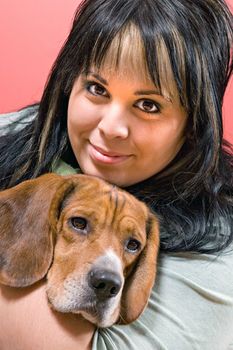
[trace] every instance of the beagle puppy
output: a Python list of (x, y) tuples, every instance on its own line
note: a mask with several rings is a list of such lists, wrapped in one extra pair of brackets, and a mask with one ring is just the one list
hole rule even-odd
[(108, 327), (114, 323), (127, 324), (137, 319), (146, 306), (156, 276), (156, 261), (159, 244), (159, 227), (158, 220), (155, 215), (151, 213), (147, 206), (125, 191), (98, 178), (85, 175), (62, 176), (54, 174), (45, 174), (36, 179), (26, 181), (12, 188), (0, 192), (0, 283), (14, 287), (25, 287), (33, 284), (47, 276), (46, 290), (49, 303), (55, 310), (65, 313), (78, 313), (99, 327)]

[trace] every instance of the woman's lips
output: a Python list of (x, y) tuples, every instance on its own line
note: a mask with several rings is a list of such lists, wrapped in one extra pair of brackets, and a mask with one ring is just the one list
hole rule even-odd
[(106, 151), (90, 143), (89, 144), (89, 153), (92, 159), (97, 162), (111, 165), (120, 163), (128, 159), (132, 156), (130, 155), (124, 155), (114, 152)]

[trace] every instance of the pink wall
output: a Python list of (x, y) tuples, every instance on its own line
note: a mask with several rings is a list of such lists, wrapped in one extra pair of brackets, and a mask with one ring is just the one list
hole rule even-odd
[[(1, 0), (0, 23), (1, 53), (0, 51), (0, 113), (18, 109), (23, 106), (39, 100), (50, 68), (70, 28), (74, 11), (81, 0), (43, 0), (37, 1), (27, 0), (15, 1)], [(225, 135), (233, 144), (233, 120), (232, 116), (233, 104), (233, 78), (225, 95), (224, 110)], [(228, 0), (229, 4), (233, 7), (233, 0)]]
[(0, 36), (1, 40), (0, 67), (0, 113), (17, 109), (23, 106), (39, 100), (50, 68), (54, 60), (70, 29), (74, 12), (81, 0), (41, 0), (37, 1), (29, 0), (11, 1), (5, 0), (1, 0), (0, 21)]

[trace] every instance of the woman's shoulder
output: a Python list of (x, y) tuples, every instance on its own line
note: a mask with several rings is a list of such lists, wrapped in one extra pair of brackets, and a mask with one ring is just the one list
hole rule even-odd
[(228, 291), (232, 298), (233, 302), (233, 276), (232, 272), (233, 260), (233, 243), (229, 247), (222, 251), (210, 254), (205, 254), (189, 252), (161, 254), (159, 262), (159, 269), (166, 274), (169, 270), (171, 275), (175, 278), (180, 273), (186, 281), (191, 280), (195, 283), (201, 283), (204, 288), (213, 288), (217, 292), (221, 292), (226, 295)]
[(37, 114), (39, 106), (40, 105), (36, 104), (24, 108), (20, 110), (8, 113), (0, 114), (0, 134), (3, 135), (7, 133), (11, 130), (17, 130), (24, 127), (26, 122), (26, 124), (32, 120)]

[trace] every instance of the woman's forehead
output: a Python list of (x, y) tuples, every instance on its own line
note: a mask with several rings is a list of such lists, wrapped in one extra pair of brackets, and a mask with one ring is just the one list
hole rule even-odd
[(102, 64), (100, 67), (92, 66), (86, 73), (86, 75), (91, 75), (96, 78), (100, 81), (104, 83), (102, 84), (108, 85), (108, 83), (112, 78), (116, 78), (120, 81), (121, 80), (129, 79), (132, 83), (144, 85), (149, 86), (151, 86), (151, 88), (155, 87), (155, 85), (150, 76), (148, 72), (144, 72), (139, 69), (134, 69), (130, 64), (130, 62), (124, 62), (124, 64), (122, 64), (117, 67), (113, 67), (106, 64)]

